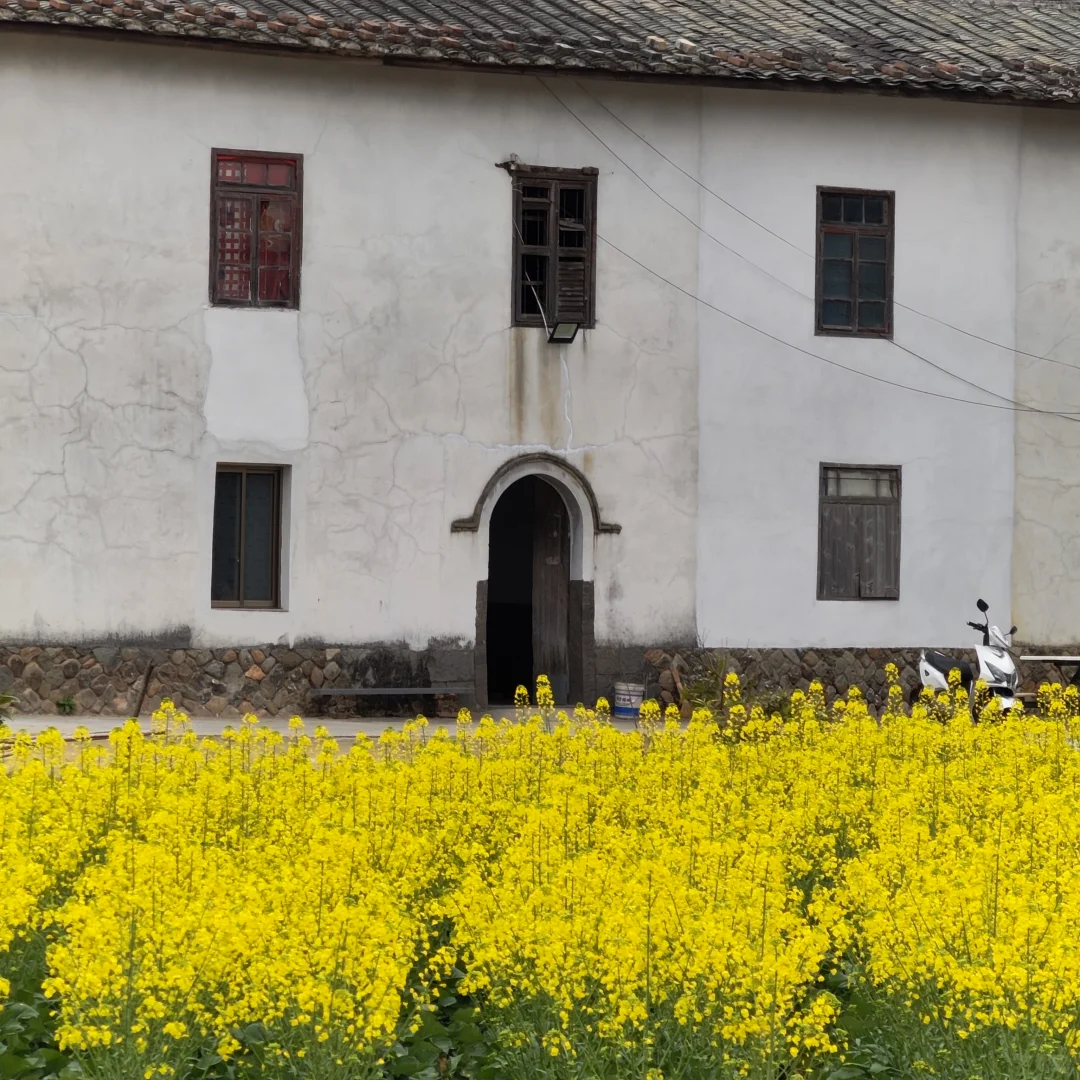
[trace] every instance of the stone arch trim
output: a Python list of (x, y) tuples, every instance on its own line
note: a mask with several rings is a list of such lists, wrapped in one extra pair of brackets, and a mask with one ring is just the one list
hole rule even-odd
[(564, 459), (554, 454), (543, 452), (537, 452), (510, 458), (494, 472), (485, 485), (470, 516), (452, 521), (451, 532), (479, 532), (485, 508), (505, 477), (512, 472), (527, 474), (530, 466), (537, 467), (537, 471), (542, 477), (547, 468), (552, 468), (565, 474), (584, 495), (590, 508), (594, 534), (621, 534), (621, 524), (602, 521), (599, 504), (592, 486), (585, 474)]

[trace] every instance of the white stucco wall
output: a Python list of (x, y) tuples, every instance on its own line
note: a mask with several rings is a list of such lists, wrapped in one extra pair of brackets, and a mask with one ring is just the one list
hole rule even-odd
[[(601, 244), (596, 326), (563, 351), (547, 347), (540, 331), (510, 330), (510, 183), (495, 164), (511, 155), (542, 166), (599, 167), (599, 231), (690, 290), (696, 287), (698, 250), (656, 207), (655, 197), (625, 171), (531, 78), (436, 73), (12, 32), (0, 36), (0, 127), (5, 137), (0, 228), (0, 564), (5, 569), (0, 638), (62, 641), (188, 633), (197, 645), (310, 639), (349, 642), (473, 637), (476, 581), (486, 576), (485, 536), (449, 533), (451, 520), (469, 515), (486, 481), (501, 463), (528, 448), (561, 452), (591, 479), (605, 519), (623, 524), (623, 533), (595, 541), (596, 634), (602, 641), (684, 639), (694, 633), (696, 562), (697, 327), (695, 305)], [(214, 146), (305, 154), (303, 293), (300, 313), (210, 310), (206, 299), (210, 152)], [(209, 599), (214, 468), (220, 460), (287, 465), (284, 611), (211, 611)], [(684, 161), (698, 161), (698, 91), (611, 86), (605, 98)], [(697, 199), (693, 186), (646, 154), (640, 167), (668, 197)]]
[(1015, 619), (1024, 641), (1061, 646), (1080, 642), (1080, 336), (1080, 221), (1072, 210), (1080, 177), (1080, 117), (1071, 112), (1025, 110), (1018, 231), (1017, 344), (1027, 355), (1017, 355), (1017, 390), (1021, 399), (1040, 409), (1076, 414), (1072, 420), (1024, 412), (1016, 415), (1016, 521), (1013, 588)]
[[(786, 347), (708, 310), (701, 311), (699, 627), (708, 644), (732, 646), (899, 646), (971, 644), (976, 598), (986, 597), (996, 621), (1008, 626), (1013, 495), (1013, 413), (936, 399), (873, 381)], [(1013, 396), (1013, 355), (896, 306), (894, 343), (814, 336), (814, 299), (815, 193), (818, 185), (895, 191), (895, 295), (898, 302), (1008, 347), (1014, 342), (1016, 227), (1022, 112), (1013, 109), (872, 97), (708, 91), (703, 97), (703, 178), (711, 188), (803, 251), (794, 251), (704, 193), (701, 205), (706, 228), (780, 280), (752, 268), (705, 236), (699, 237), (703, 298), (803, 349), (851, 369), (927, 391), (1002, 404), (899, 349), (903, 345), (957, 375), (1007, 397)], [(817, 601), (818, 479), (821, 462), (902, 467), (900, 600), (892, 601)]]

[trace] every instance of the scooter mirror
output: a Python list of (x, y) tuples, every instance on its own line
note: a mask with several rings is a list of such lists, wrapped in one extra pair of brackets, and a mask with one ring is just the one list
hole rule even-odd
[(980, 598), (977, 602), (977, 606), (980, 612), (984, 614), (988, 611), (988, 604), (984, 600)]
[(1009, 631), (1009, 636), (1011, 637), (1012, 635), (1016, 634), (1017, 630), (1017, 626), (1012, 626)]

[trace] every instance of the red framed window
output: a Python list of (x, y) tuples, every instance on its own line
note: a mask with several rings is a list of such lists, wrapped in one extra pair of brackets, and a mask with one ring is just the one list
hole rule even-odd
[(302, 156), (214, 149), (212, 157), (210, 302), (220, 306), (298, 308), (299, 302), (302, 204)]

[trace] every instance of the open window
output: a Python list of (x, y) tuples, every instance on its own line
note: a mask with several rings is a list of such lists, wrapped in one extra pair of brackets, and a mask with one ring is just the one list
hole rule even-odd
[(539, 326), (551, 332), (560, 322), (586, 328), (594, 326), (597, 169), (572, 170), (515, 165), (511, 171), (513, 186), (513, 250), (514, 254), (513, 319), (514, 326)]

